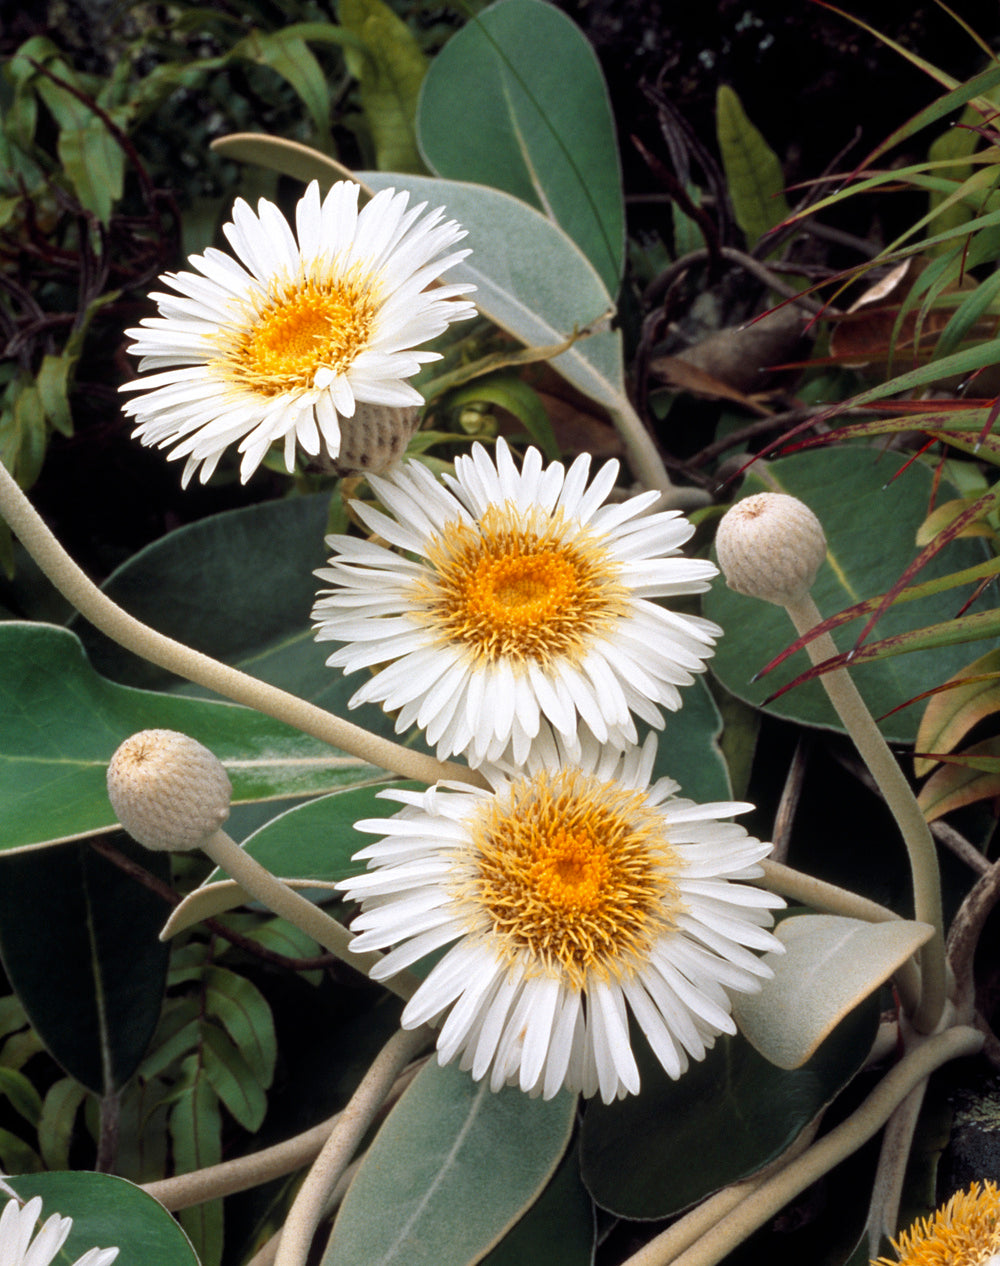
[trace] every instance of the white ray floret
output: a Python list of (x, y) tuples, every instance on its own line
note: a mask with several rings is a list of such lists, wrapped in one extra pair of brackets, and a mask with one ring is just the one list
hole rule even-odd
[(186, 458), (182, 481), (186, 485), (196, 471), (205, 482), (230, 444), (242, 451), (241, 478), (245, 483), (274, 443), (283, 442), (285, 466), (293, 470), (297, 447), (310, 456), (338, 457), (341, 442), (340, 419), (353, 417), (358, 403), (406, 407), (424, 403), (408, 380), (439, 353), (415, 349), (442, 333), (450, 322), (474, 316), (475, 306), (463, 297), (474, 286), (431, 284), (471, 252), (451, 249), (466, 234), (457, 223), (421, 204), (410, 208), (406, 191), (382, 190), (359, 212), (357, 184), (345, 181), (336, 183), (321, 201), (317, 183), (310, 184), (295, 210), (295, 232), (275, 205), (261, 198), (256, 214), (243, 199), (235, 203), (232, 222), (223, 227), (236, 259), (213, 247), (189, 260), (196, 272), (167, 273), (160, 280), (177, 293), (153, 293), (160, 312), (128, 332), (143, 375), (121, 389), (134, 394), (123, 409), (137, 424), (134, 434), (144, 444), (170, 449), (169, 459)]
[[(9, 1200), (0, 1214), (0, 1262), (5, 1266), (50, 1266), (65, 1243), (72, 1228), (72, 1218), (51, 1214), (33, 1237), (33, 1233), (42, 1209), (42, 1199), (36, 1196), (21, 1206), (16, 1199)], [(73, 1266), (109, 1266), (118, 1257), (118, 1248), (92, 1248), (74, 1261)], [(59, 1260), (67, 1260), (64, 1254)]]
[(522, 764), (532, 743), (552, 734), (571, 747), (582, 722), (599, 742), (622, 748), (638, 739), (633, 716), (661, 728), (664, 709), (677, 710), (681, 691), (702, 670), (722, 629), (701, 617), (675, 612), (655, 600), (703, 592), (718, 572), (712, 563), (679, 554), (694, 528), (678, 511), (655, 511), (656, 491), (609, 503), (619, 464), (609, 461), (590, 478), (589, 456), (579, 456), (567, 470), (559, 462), (544, 467), (539, 450), (530, 447), (518, 472), (506, 443), (498, 440), (495, 461), (478, 443), (441, 484), (423, 465), (411, 463), (370, 481), (385, 510), (358, 503), (357, 514), (382, 544), (343, 535), (327, 538), (336, 554), (317, 575), (333, 587), (321, 590), (313, 614), (317, 639), (345, 642), (326, 662), (347, 672), (378, 668), (350, 700), (350, 707), (372, 701), (395, 713), (397, 733), (418, 724), (441, 758), (462, 754), (474, 765), (508, 756)]
[(639, 1090), (639, 1076), (627, 1025), (630, 1012), (666, 1073), (675, 1079), (711, 1048), (718, 1033), (733, 1033), (731, 993), (756, 991), (772, 973), (757, 953), (783, 948), (768, 929), (780, 898), (747, 882), (763, 874), (758, 863), (771, 849), (725, 819), (752, 807), (735, 801), (699, 806), (676, 796), (677, 784), (665, 778), (649, 782), (657, 745), (653, 736), (622, 754), (585, 737), (577, 760), (543, 761), (534, 750), (524, 771), (511, 776), (486, 765), (491, 790), (445, 784), (424, 792), (391, 790), (379, 794), (404, 805), (393, 818), (361, 820), (356, 828), (381, 837), (355, 854), (368, 862), (368, 872), (338, 885), (363, 908), (353, 923), (356, 951), (388, 951), (370, 974), (384, 980), (435, 950), (449, 947), (403, 1010), (403, 1027), (439, 1024), (438, 1057), (442, 1065), (454, 1060), (496, 1090), (508, 1083), (549, 1099), (563, 1087), (609, 1101)]

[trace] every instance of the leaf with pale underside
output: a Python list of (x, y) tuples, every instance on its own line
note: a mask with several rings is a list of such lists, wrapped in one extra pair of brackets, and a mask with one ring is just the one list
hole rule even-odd
[(899, 919), (882, 923), (870, 923), (840, 916), (806, 914), (787, 918), (774, 931), (786, 950), (764, 955), (775, 974), (756, 995), (739, 994), (734, 998), (733, 1015), (743, 1035), (762, 1055), (780, 1068), (795, 1069), (804, 1064), (845, 1016), (876, 989), (934, 934), (929, 924)]
[[(951, 753), (978, 723), (1000, 710), (1000, 650), (992, 650), (950, 678), (944, 689), (929, 700), (920, 723), (916, 739), (917, 751), (923, 753)], [(935, 765), (933, 758), (914, 757), (914, 772), (917, 777), (924, 777)]]

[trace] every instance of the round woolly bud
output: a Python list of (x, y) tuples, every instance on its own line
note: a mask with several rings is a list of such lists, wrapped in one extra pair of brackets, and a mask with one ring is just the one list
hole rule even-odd
[(361, 472), (384, 473), (403, 456), (409, 441), (419, 422), (420, 409), (416, 406), (396, 407), (362, 402), (358, 402), (353, 417), (339, 419), (341, 438), (339, 453), (332, 466), (340, 474)]
[(740, 593), (786, 606), (804, 597), (811, 587), (826, 553), (826, 541), (820, 522), (810, 508), (796, 498), (785, 494), (765, 492), (748, 497), (734, 504), (721, 519), (716, 538), (718, 562), (730, 588)]
[(153, 850), (179, 851), (198, 847), (219, 829), (229, 816), (232, 786), (222, 764), (212, 752), (192, 738), (176, 731), (155, 729), (138, 732), (122, 743), (111, 759), (106, 776), (109, 799), (122, 827), (138, 842)]

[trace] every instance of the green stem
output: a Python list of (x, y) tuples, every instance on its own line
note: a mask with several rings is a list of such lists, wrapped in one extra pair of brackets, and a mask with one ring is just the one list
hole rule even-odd
[[(934, 936), (920, 950), (921, 980), (920, 1004), (910, 1019), (918, 1032), (931, 1033), (940, 1019), (946, 999), (946, 968), (939, 865), (933, 838), (913, 792), (846, 669), (838, 669), (819, 676), (834, 707), (858, 749), (899, 826), (909, 856), (914, 894), (915, 918), (934, 927)], [(808, 634), (823, 618), (809, 593), (785, 607), (799, 635)], [(840, 653), (829, 634), (823, 634), (807, 643), (806, 649), (814, 665)]]
[(127, 614), (93, 584), (67, 554), (4, 467), (0, 463), (0, 513), (51, 582), (86, 619), (108, 637), (148, 661), (234, 701), (241, 703), (365, 761), (404, 777), (431, 784), (444, 778), (484, 786), (481, 776), (457, 763), (443, 762), (373, 734), (291, 694), (253, 678), (161, 634)]
[[(221, 829), (201, 845), (204, 852), (236, 881), (244, 891), (278, 915), (302, 930), (340, 959), (361, 971), (368, 972), (383, 958), (378, 952), (352, 953), (349, 948), (354, 938), (351, 933), (312, 902), (284, 883), (248, 854)], [(382, 983), (404, 1000), (411, 998), (421, 983), (420, 979), (409, 971), (402, 971)]]
[(974, 1054), (982, 1048), (983, 1036), (971, 1028), (959, 1026), (928, 1038), (904, 1057), (883, 1079), (852, 1115), (811, 1146), (804, 1154), (766, 1180), (690, 1247), (677, 1255), (667, 1240), (669, 1229), (627, 1260), (624, 1266), (715, 1266), (751, 1234), (784, 1208), (791, 1200), (857, 1150), (882, 1127), (900, 1102), (935, 1070), (950, 1060)]

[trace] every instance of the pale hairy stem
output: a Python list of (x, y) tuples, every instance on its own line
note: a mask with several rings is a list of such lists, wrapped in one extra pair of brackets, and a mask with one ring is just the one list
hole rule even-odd
[(769, 1175), (787, 1164), (811, 1143), (819, 1127), (820, 1120), (818, 1116), (799, 1136), (785, 1152), (762, 1171), (741, 1182), (734, 1183), (714, 1193), (673, 1223), (629, 1259), (627, 1266), (653, 1266), (657, 1263), (671, 1260), (695, 1243), (724, 1217), (731, 1213), (766, 1180)]
[[(218, 830), (201, 845), (202, 850), (252, 897), (261, 902), (273, 912), (299, 928), (344, 962), (363, 972), (369, 972), (384, 957), (377, 952), (355, 953), (349, 950), (354, 938), (350, 932), (316, 905), (276, 877), (230, 838), (224, 831)], [(383, 982), (388, 989), (407, 1000), (412, 997), (422, 982), (411, 972), (404, 970)]]
[(883, 1135), (866, 1225), (869, 1257), (877, 1258), (883, 1237), (890, 1238), (896, 1234), (904, 1178), (918, 1117), (924, 1100), (928, 1082), (924, 1079), (916, 1085), (895, 1109), (887, 1124)]
[(438, 761), (430, 756), (375, 735), (285, 691), (272, 686), (163, 635), (124, 612), (94, 584), (72, 560), (32, 506), (4, 466), (0, 462), (0, 513), (53, 585), (98, 630), (133, 653), (174, 674), (285, 723), (317, 739), (373, 765), (405, 777), (430, 784), (443, 779), (486, 785), (479, 775), (458, 763)]
[(1000, 898), (1000, 860), (982, 874), (967, 894), (951, 925), (947, 945), (949, 961), (955, 976), (955, 1004), (957, 1017), (961, 1023), (971, 1023), (975, 1012), (974, 956), (985, 921)]
[[(315, 1126), (285, 1141), (238, 1158), (188, 1173), (144, 1184), (141, 1188), (169, 1210), (173, 1212), (250, 1189), (294, 1172), (312, 1163), (319, 1154), (342, 1115), (338, 1112)], [(419, 1070), (420, 1064), (416, 1064), (398, 1077), (382, 1108), (389, 1108), (399, 1097)]]
[[(323, 1211), (323, 1220), (329, 1219), (339, 1207), (361, 1163), (359, 1159), (349, 1165), (339, 1180)], [(245, 1266), (273, 1266), (281, 1239), (281, 1232), (277, 1231), (262, 1247)]]
[(402, 1069), (432, 1039), (431, 1029), (423, 1026), (413, 1031), (399, 1030), (383, 1047), (343, 1111), (337, 1124), (305, 1179), (286, 1220), (274, 1261), (276, 1266), (305, 1266), (313, 1240), (330, 1196)]
[[(870, 771), (900, 829), (910, 859), (916, 920), (930, 924), (936, 932), (920, 951), (921, 989), (919, 1005), (910, 1018), (918, 1032), (931, 1033), (938, 1024), (946, 999), (946, 969), (939, 866), (933, 838), (911, 788), (846, 669), (837, 669), (819, 676), (834, 707)], [(823, 619), (810, 594), (806, 594), (785, 607), (800, 636), (809, 632)], [(807, 643), (806, 649), (814, 665), (840, 653), (829, 634), (823, 634)]]
[[(869, 922), (886, 922), (899, 920), (900, 916), (890, 909), (850, 891), (821, 880), (780, 863), (766, 859), (760, 863), (764, 871), (762, 886), (793, 901), (799, 902), (817, 911), (859, 919)], [(893, 973), (903, 1010), (909, 1014), (918, 1006), (921, 994), (920, 972), (914, 960), (910, 957)]]
[(939, 1067), (953, 1059), (977, 1053), (983, 1044), (982, 1035), (970, 1027), (957, 1027), (926, 1038), (891, 1069), (855, 1112), (772, 1177), (768, 1178), (681, 1254), (649, 1252), (631, 1257), (623, 1266), (717, 1266), (729, 1253), (803, 1191), (872, 1138), (908, 1094)]
[(710, 504), (712, 497), (706, 490), (694, 487), (679, 487), (673, 484), (650, 433), (627, 399), (622, 397), (616, 407), (608, 410), (624, 445), (627, 462), (635, 478), (647, 489), (658, 489), (662, 494), (658, 509), (692, 509)]

